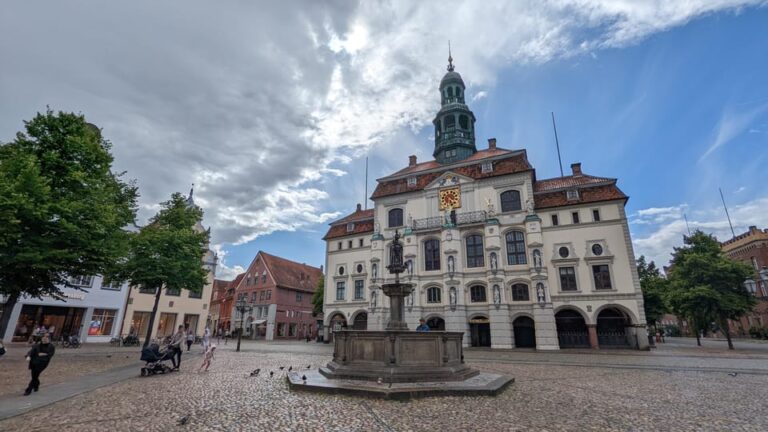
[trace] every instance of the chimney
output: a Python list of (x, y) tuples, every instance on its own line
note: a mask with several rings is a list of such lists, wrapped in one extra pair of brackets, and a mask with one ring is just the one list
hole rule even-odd
[(759, 232), (759, 229), (758, 231), (757, 226), (749, 226), (749, 232), (752, 233)]
[(358, 203), (356, 207), (356, 211), (359, 212), (362, 210), (362, 207), (360, 203)]
[(572, 175), (574, 176), (578, 176), (582, 175), (581, 164), (582, 163), (574, 163), (572, 164), (571, 165), (572, 171)]
[(321, 265), (320, 268), (320, 272), (323, 273), (324, 273), (324, 265)]
[(410, 155), (409, 158), (409, 167), (412, 167), (417, 165), (417, 156), (415, 155)]
[(496, 148), (496, 138), (489, 138), (488, 141), (488, 146), (489, 150), (495, 150)]

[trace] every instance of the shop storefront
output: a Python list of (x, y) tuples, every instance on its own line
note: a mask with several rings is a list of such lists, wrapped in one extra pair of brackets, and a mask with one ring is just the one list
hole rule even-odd
[(0, 335), (5, 341), (20, 342), (34, 341), (35, 337), (43, 332), (49, 333), (55, 341), (70, 336), (78, 336), (82, 342), (108, 342), (119, 333), (128, 289), (126, 284), (103, 284), (100, 276), (74, 279), (83, 289), (62, 288), (62, 300), (46, 297), (41, 299), (29, 298), (21, 298), (12, 310), (6, 310), (10, 315), (9, 325), (4, 335)]

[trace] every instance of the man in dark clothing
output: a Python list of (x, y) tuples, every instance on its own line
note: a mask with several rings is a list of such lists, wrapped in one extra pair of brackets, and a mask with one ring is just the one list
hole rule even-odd
[(40, 383), (39, 377), (42, 372), (48, 365), (55, 352), (55, 347), (51, 344), (49, 335), (46, 333), (42, 335), (40, 343), (34, 346), (28, 353), (26, 358), (29, 362), (29, 368), (31, 371), (31, 380), (27, 388), (24, 393), (25, 396), (30, 394), (33, 391), (38, 392)]
[(181, 349), (182, 344), (185, 339), (185, 334), (183, 325), (180, 325), (177, 332), (173, 335), (170, 343), (170, 347), (173, 351), (173, 356), (171, 360), (175, 370), (179, 369), (181, 361), (182, 347)]

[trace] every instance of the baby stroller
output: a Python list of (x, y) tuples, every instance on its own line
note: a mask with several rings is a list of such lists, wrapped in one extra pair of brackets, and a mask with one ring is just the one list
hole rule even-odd
[(163, 362), (171, 361), (173, 355), (173, 351), (167, 348), (161, 351), (158, 344), (153, 343), (142, 350), (140, 359), (146, 362), (145, 367), (141, 368), (141, 376), (145, 376), (154, 375), (160, 373), (168, 373), (173, 369)]

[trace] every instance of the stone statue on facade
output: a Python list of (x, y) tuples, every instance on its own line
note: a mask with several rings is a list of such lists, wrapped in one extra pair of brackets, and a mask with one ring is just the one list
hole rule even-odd
[(498, 285), (494, 285), (493, 290), (493, 298), (494, 304), (498, 305), (499, 304), (501, 303), (500, 292), (500, 288)]
[(535, 213), (534, 206), (534, 202), (532, 199), (528, 199), (526, 202), (526, 209), (528, 214), (531, 215)]
[(533, 261), (534, 267), (538, 272), (543, 266), (541, 252), (537, 249), (536, 248), (533, 252)]
[(377, 292), (374, 288), (374, 290), (372, 290), (371, 295), (370, 305), (372, 310), (376, 308), (377, 304)]
[(451, 288), (449, 291), (449, 298), (450, 304), (451, 306), (455, 306), (457, 302), (456, 290), (455, 287), (451, 287)]
[(544, 287), (542, 283), (538, 283), (536, 288), (537, 292), (537, 298), (539, 302), (540, 303), (544, 303), (546, 299), (545, 296), (545, 292)]
[(494, 205), (492, 202), (491, 198), (486, 198), (485, 201), (487, 210), (487, 214), (492, 217), (495, 213)]

